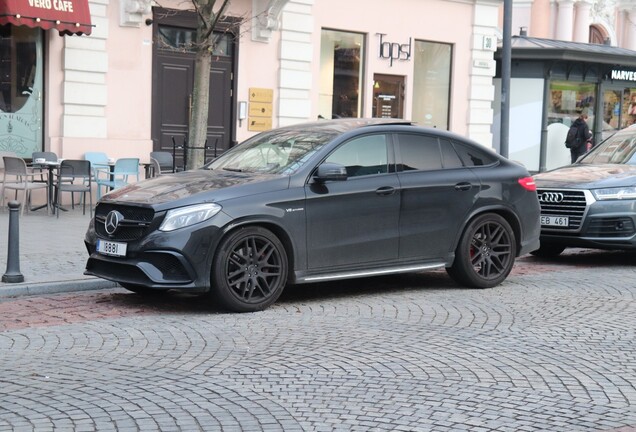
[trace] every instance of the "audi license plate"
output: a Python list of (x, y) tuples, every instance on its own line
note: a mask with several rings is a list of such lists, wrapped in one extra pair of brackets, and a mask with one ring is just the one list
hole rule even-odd
[(121, 257), (126, 256), (127, 244), (118, 242), (106, 241), (99, 239), (97, 241), (97, 251), (102, 254), (106, 255), (117, 256)]
[(566, 216), (540, 216), (540, 222), (542, 226), (548, 226), (569, 227), (569, 218)]

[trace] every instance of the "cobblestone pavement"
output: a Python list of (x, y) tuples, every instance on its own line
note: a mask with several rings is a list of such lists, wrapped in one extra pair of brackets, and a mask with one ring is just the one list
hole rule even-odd
[(367, 430), (428, 431), (636, 431), (636, 271), (633, 254), (577, 251), (550, 263), (531, 257), (522, 258), (505, 284), (489, 290), (460, 289), (442, 272), (289, 287), (276, 305), (261, 313), (228, 315), (197, 297), (173, 294), (148, 298), (116, 289), (0, 299), (0, 431), (61, 430), (300, 431)]

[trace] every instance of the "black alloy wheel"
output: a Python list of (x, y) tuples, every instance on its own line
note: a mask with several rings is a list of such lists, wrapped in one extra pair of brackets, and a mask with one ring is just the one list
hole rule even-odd
[(502, 217), (496, 214), (488, 213), (479, 216), (472, 220), (464, 232), (456, 251), (455, 261), (447, 271), (454, 280), (463, 285), (478, 288), (487, 288), (495, 286), (504, 281), (512, 269), (516, 253), (516, 240), (512, 229), (507, 221)]
[(213, 263), (212, 286), (211, 294), (224, 308), (238, 312), (250, 312), (264, 309), (276, 301), (282, 292), (287, 280), (288, 265), (286, 252), (282, 244), (276, 236), (270, 231), (261, 227), (253, 227), (241, 228), (233, 232), (222, 241), (219, 247)]

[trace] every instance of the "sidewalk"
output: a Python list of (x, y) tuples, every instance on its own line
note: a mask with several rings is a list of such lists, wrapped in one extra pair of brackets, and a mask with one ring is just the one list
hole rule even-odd
[[(27, 295), (109, 288), (117, 286), (114, 282), (108, 281), (83, 274), (88, 255), (83, 242), (85, 232), (90, 220), (88, 209), (86, 215), (82, 215), (81, 206), (76, 206), (75, 210), (71, 210), (69, 205), (69, 211), (61, 213), (59, 217), (48, 215), (45, 209), (27, 213), (19, 216), (19, 240), (20, 272), (24, 277), (24, 283), (5, 283), (0, 281), (0, 297)], [(0, 212), (0, 275), (4, 275), (7, 269), (9, 212), (6, 206)]]

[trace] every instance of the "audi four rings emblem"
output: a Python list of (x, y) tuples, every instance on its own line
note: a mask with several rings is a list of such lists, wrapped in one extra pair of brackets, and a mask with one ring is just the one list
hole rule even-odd
[(106, 232), (110, 235), (114, 234), (118, 227), (120, 222), (125, 218), (119, 211), (111, 210), (107, 215), (104, 225)]
[(564, 197), (563, 193), (557, 192), (544, 192), (539, 196), (539, 200), (540, 202), (549, 203), (560, 203), (563, 201)]

